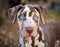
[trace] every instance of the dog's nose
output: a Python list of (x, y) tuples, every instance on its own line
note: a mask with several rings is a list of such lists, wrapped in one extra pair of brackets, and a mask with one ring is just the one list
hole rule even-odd
[(32, 33), (34, 28), (32, 27), (26, 27), (26, 30), (28, 34), (31, 34)]

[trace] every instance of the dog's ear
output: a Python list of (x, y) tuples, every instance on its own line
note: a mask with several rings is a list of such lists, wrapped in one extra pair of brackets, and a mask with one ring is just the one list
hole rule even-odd
[(45, 19), (47, 15), (47, 10), (48, 12), (47, 8), (43, 8), (41, 5), (40, 10), (40, 19), (43, 25), (44, 23), (45, 25)]
[(45, 18), (47, 14), (47, 8), (45, 8), (41, 6), (36, 5), (35, 7), (38, 11), (40, 15), (40, 20), (42, 24), (45, 24)]
[(18, 5), (18, 6), (13, 7), (7, 10), (8, 16), (12, 22), (13, 23), (15, 23), (17, 18), (17, 13), (23, 6), (22, 5)]

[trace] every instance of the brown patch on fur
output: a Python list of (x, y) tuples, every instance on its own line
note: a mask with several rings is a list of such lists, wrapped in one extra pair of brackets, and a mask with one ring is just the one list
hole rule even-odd
[(8, 11), (8, 15), (10, 19), (12, 22), (12, 23), (16, 23), (15, 22), (17, 18), (17, 12), (22, 8), (24, 7), (20, 5), (13, 7), (9, 9), (8, 9), (7, 13)]
[(45, 44), (46, 47), (54, 47), (55, 46), (55, 42), (60, 39), (60, 24), (45, 24), (41, 26), (42, 29), (44, 33), (46, 43)]
[(31, 43), (32, 47), (34, 47), (35, 39), (32, 35), (31, 40), (32, 38), (32, 45)]
[(36, 7), (33, 7), (39, 12), (40, 16), (40, 20), (42, 24), (45, 24), (45, 19), (44, 18), (46, 17), (47, 13), (47, 9), (45, 8), (43, 8), (40, 6)]

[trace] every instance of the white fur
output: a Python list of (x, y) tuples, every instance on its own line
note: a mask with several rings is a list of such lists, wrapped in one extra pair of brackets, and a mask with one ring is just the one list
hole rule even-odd
[(38, 42), (40, 41), (35, 41), (35, 45), (38, 45), (38, 47), (45, 47), (45, 45), (42, 41)]
[(23, 22), (23, 23), (25, 27), (30, 27), (28, 26), (32, 27), (35, 27), (36, 25), (36, 24), (31, 17), (28, 17), (26, 21)]
[(41, 27), (38, 28), (41, 30), (42, 36), (42, 40), (46, 40), (44, 38), (44, 33)]
[(19, 43), (18, 45), (22, 44), (21, 45), (21, 47), (24, 47), (24, 43), (22, 35), (20, 33)]
[(27, 47), (31, 47), (31, 42), (32, 44), (31, 37), (28, 37), (26, 38), (27, 42), (25, 42), (25, 46)]
[(25, 5), (25, 7), (24, 11), (29, 12), (30, 12), (30, 10), (28, 6), (29, 5)]
[(26, 15), (28, 19), (29, 15), (30, 9), (27, 4), (26, 6), (25, 4), (25, 8), (24, 11), (27, 12), (27, 15)]

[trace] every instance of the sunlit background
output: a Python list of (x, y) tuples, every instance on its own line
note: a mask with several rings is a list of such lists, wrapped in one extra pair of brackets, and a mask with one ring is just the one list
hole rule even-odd
[(7, 10), (10, 8), (19, 4), (29, 4), (27, 3), (31, 4), (35, 4), (42, 5), (42, 6), (47, 8), (48, 10), (48, 12), (45, 19), (46, 23), (54, 23), (58, 24), (56, 23), (60, 24), (60, 0), (0, 0), (0, 47), (17, 47), (19, 35), (19, 29), (17, 23), (17, 21), (15, 24), (11, 24), (11, 22), (8, 16), (7, 15)]

